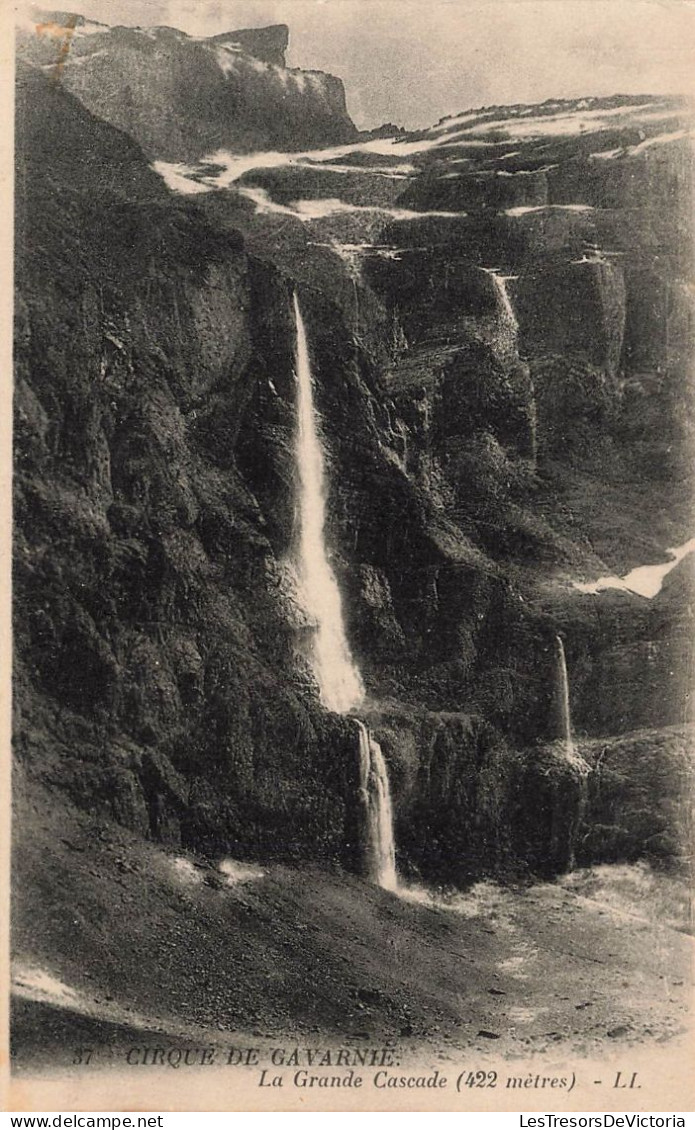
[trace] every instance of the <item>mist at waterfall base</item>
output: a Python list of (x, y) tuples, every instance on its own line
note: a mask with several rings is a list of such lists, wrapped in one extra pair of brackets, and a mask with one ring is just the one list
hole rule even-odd
[[(329, 561), (325, 535), (325, 465), (313, 395), (313, 381), (306, 330), (296, 291), (293, 298), (296, 339), (295, 357), (297, 386), (296, 460), (298, 485), (298, 507), (297, 570), (299, 581), (299, 600), (312, 626), (310, 658), (323, 706), (337, 713), (346, 715), (360, 705), (365, 693), (362, 677), (351, 653), (344, 623), (340, 590)], [(397, 887), (392, 805), (386, 764), (379, 744), (372, 738), (363, 722), (357, 719), (360, 772), (360, 798), (364, 812), (364, 856), (368, 876), (381, 887), (393, 890)]]

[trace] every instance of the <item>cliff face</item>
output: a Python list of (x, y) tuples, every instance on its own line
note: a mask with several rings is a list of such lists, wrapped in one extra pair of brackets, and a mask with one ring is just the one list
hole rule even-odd
[(193, 160), (221, 149), (240, 151), (311, 148), (352, 140), (357, 132), (347, 113), (342, 83), (331, 75), (286, 68), (284, 55), (289, 37), (285, 25), (230, 33), (201, 40), (172, 28), (111, 27), (88, 21), (80, 16), (52, 12), (35, 15), (34, 31), (20, 33), (19, 54), (75, 95), (94, 114), (131, 135), (150, 158), (174, 162)]
[[(18, 133), (25, 200), (18, 227), (16, 437), (17, 751), (28, 768), (90, 810), (107, 813), (149, 835), (236, 855), (324, 858), (357, 867), (357, 746), (354, 722), (325, 713), (300, 652), (307, 626), (293, 600), (287, 561), (293, 550), (295, 397), (290, 293), (297, 286), (308, 331), (328, 472), (328, 540), (345, 603), (348, 635), (370, 692), (364, 714), (383, 745), (392, 777), (401, 865), (434, 880), (567, 867), (581, 839), (587, 858), (601, 858), (602, 838), (578, 827), (607, 823), (617, 804), (620, 772), (586, 808), (584, 769), (553, 744), (554, 634), (565, 635), (576, 730), (595, 736), (683, 722), (685, 694), (665, 677), (675, 655), (685, 665), (691, 589), (681, 573), (652, 604), (632, 594), (581, 594), (572, 584), (663, 557), (687, 532), (688, 355), (691, 309), (684, 287), (687, 178), (681, 137), (660, 141), (661, 118), (682, 110), (621, 102), (480, 112), (394, 143), (374, 138), (310, 163), (247, 170), (229, 189), (211, 192), (193, 158), (220, 146), (221, 121), (237, 149), (325, 144), (353, 136), (337, 111), (304, 122), (309, 140), (253, 93), (273, 81), (287, 37), (273, 28), (196, 43), (171, 30), (95, 29), (57, 82), (31, 67), (21, 72)], [(152, 113), (153, 89), (136, 82), (138, 102), (123, 96), (137, 57), (138, 74), (180, 87), (185, 57), (202, 84), (167, 116)], [(218, 92), (239, 79), (244, 112), (211, 111), (206, 83), (214, 62)], [(147, 157), (192, 162), (179, 176), (194, 201), (168, 191)], [(649, 851), (650, 836), (629, 817), (631, 852)], [(607, 116), (589, 139), (577, 125), (585, 113)], [(663, 759), (682, 757), (680, 739), (661, 743)], [(234, 62), (220, 80), (220, 50)], [(292, 91), (287, 114), (303, 117)], [(649, 741), (633, 746), (647, 765)]]

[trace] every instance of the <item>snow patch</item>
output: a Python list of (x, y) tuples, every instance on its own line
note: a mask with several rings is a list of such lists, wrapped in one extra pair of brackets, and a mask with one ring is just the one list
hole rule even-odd
[(327, 249), (332, 251), (352, 268), (356, 266), (360, 258), (370, 255), (387, 260), (400, 261), (404, 252), (411, 249), (404, 249), (369, 243), (349, 243), (333, 240), (329, 242), (312, 242), (308, 245)]
[[(437, 149), (457, 148), (474, 149), (486, 149), (493, 148), (508, 144), (508, 139), (497, 141), (484, 140), (476, 138), (471, 138), (467, 135), (463, 135), (452, 140), (443, 140), (441, 139), (436, 142)], [(432, 146), (427, 147), (432, 149)]]
[(241, 61), (245, 67), (259, 74), (271, 74), (274, 72), (279, 72), (281, 68), (277, 68), (270, 64), (267, 64), (250, 56), (245, 55)]
[(265, 189), (249, 186), (242, 186), (239, 190), (239, 195), (251, 201), (255, 206), (255, 210), (257, 214), (279, 214), (301, 219), (293, 208), (284, 205), (272, 200), (268, 193)]
[(522, 979), (527, 979), (527, 975), (521, 972), (532, 958), (536, 956), (537, 951), (532, 949), (522, 954), (513, 956), (498, 963), (497, 967), (501, 972), (513, 974)]
[(654, 109), (653, 102), (634, 106), (624, 106), (607, 109), (584, 110), (580, 113), (569, 111), (522, 120), (518, 118), (507, 118), (471, 126), (468, 132), (475, 134), (496, 131), (504, 131), (511, 137), (520, 139), (547, 136), (559, 136), (576, 135), (586, 132), (597, 132), (610, 125), (615, 117), (627, 118), (626, 124), (634, 124), (629, 120)]
[(513, 1006), (508, 1009), (507, 1015), (510, 1022), (515, 1024), (526, 1023), (533, 1021), (542, 1014), (549, 1010), (542, 1008), (537, 1008), (533, 1009), (526, 1006)]
[[(264, 169), (303, 165), (308, 163), (322, 165), (328, 162), (338, 162), (356, 153), (365, 153), (398, 158), (425, 151), (436, 146), (438, 141), (400, 142), (395, 138), (381, 138), (370, 141), (354, 143), (323, 149), (287, 152), (267, 151), (245, 154), (237, 154), (223, 149), (205, 156), (200, 164), (220, 166), (220, 173), (209, 180), (212, 186), (222, 188), (227, 187), (246, 173), (256, 169)], [(411, 171), (412, 166), (399, 162), (395, 167), (400, 172)], [(359, 172), (368, 171), (360, 167)], [(388, 169), (382, 165), (382, 172)]]
[(681, 878), (652, 870), (648, 863), (641, 861), (633, 864), (602, 864), (570, 873), (559, 880), (560, 885), (576, 897), (579, 903), (592, 907), (599, 907), (624, 921), (637, 921), (652, 925), (661, 925), (680, 930), (692, 930), (688, 885)]
[(611, 160), (623, 157), (634, 157), (655, 146), (666, 145), (694, 136), (692, 132), (683, 128), (678, 130), (649, 137), (635, 145), (590, 153), (589, 158), (593, 160)]
[(51, 973), (29, 961), (18, 961), (12, 963), (11, 988), (13, 995), (28, 1000), (70, 1010), (81, 1015), (124, 1024), (144, 1031), (162, 1033), (162, 1022), (160, 1018), (143, 1015), (128, 1007), (124, 1008), (106, 992), (93, 995), (98, 987), (91, 981), (89, 985), (89, 994), (73, 989)]
[(111, 53), (105, 48), (79, 56), (72, 53), (69, 54), (66, 61), (71, 67), (79, 66), (91, 61), (99, 57), (108, 55)]
[(436, 892), (418, 885), (405, 886), (400, 884), (396, 893), (405, 901), (457, 914), (467, 919), (484, 918), (495, 922), (495, 927), (511, 933), (515, 928), (510, 916), (513, 905), (513, 895), (491, 881), (483, 880), (473, 885), (467, 893), (451, 892)]
[(621, 156), (625, 153), (625, 149), (620, 147), (609, 150), (600, 151), (589, 154), (589, 160), (611, 160)]
[(86, 22), (75, 26), (74, 31), (74, 36), (77, 37), (89, 36), (99, 34), (108, 34), (112, 30), (109, 26), (87, 20)]
[(676, 141), (682, 140), (693, 135), (684, 129), (681, 129), (670, 133), (666, 133), (651, 137), (632, 147), (627, 151), (630, 156), (638, 155), (645, 150), (654, 146), (669, 144)]

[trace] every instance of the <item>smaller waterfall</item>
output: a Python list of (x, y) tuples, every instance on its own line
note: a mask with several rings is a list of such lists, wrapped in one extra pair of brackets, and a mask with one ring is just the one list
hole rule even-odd
[(557, 735), (564, 743), (568, 755), (573, 756), (575, 752), (572, 736), (569, 690), (569, 683), (564, 645), (560, 636), (556, 634), (555, 639), (556, 662), (555, 693), (557, 724)]
[(297, 384), (297, 411), (296, 456), (298, 475), (298, 571), (301, 604), (314, 625), (311, 659), (322, 701), (326, 708), (345, 714), (362, 700), (364, 693), (361, 677), (352, 657), (345, 629), (340, 591), (329, 560), (325, 534), (326, 506), (324, 452), (320, 441), (313, 395), (313, 380), (306, 331), (296, 292), (293, 299), (296, 333), (295, 357)]
[(363, 722), (356, 720), (358, 726), (360, 766), (360, 792), (365, 814), (366, 829), (365, 852), (368, 876), (375, 883), (388, 890), (396, 890), (398, 885), (396, 869), (392, 803), (386, 766), (380, 745), (372, 738)]
[(537, 404), (533, 382), (531, 382), (531, 398), (529, 408), (529, 444), (531, 461), (534, 469), (537, 469), (538, 459), (538, 415)]
[[(519, 354), (519, 324), (507, 286), (508, 282), (519, 279), (519, 275), (502, 275), (494, 268), (482, 268), (492, 279), (495, 292), (497, 309), (496, 328), (496, 345), (505, 362), (519, 363), (520, 359)], [(537, 438), (538, 422), (537, 403), (532, 379), (529, 374), (528, 379), (530, 386), (528, 408), (528, 452), (533, 468), (537, 467), (538, 442)]]

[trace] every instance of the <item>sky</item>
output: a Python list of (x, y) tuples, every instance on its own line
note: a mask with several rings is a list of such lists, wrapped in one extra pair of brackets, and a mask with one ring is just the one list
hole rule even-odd
[(286, 22), (291, 29), (287, 65), (329, 71), (344, 80), (350, 114), (361, 129), (389, 122), (412, 129), (430, 125), (446, 115), (482, 105), (536, 102), (551, 98), (622, 93), (695, 93), (695, 0), (71, 0), (60, 6), (106, 23), (174, 26), (194, 35), (209, 35), (240, 28)]

